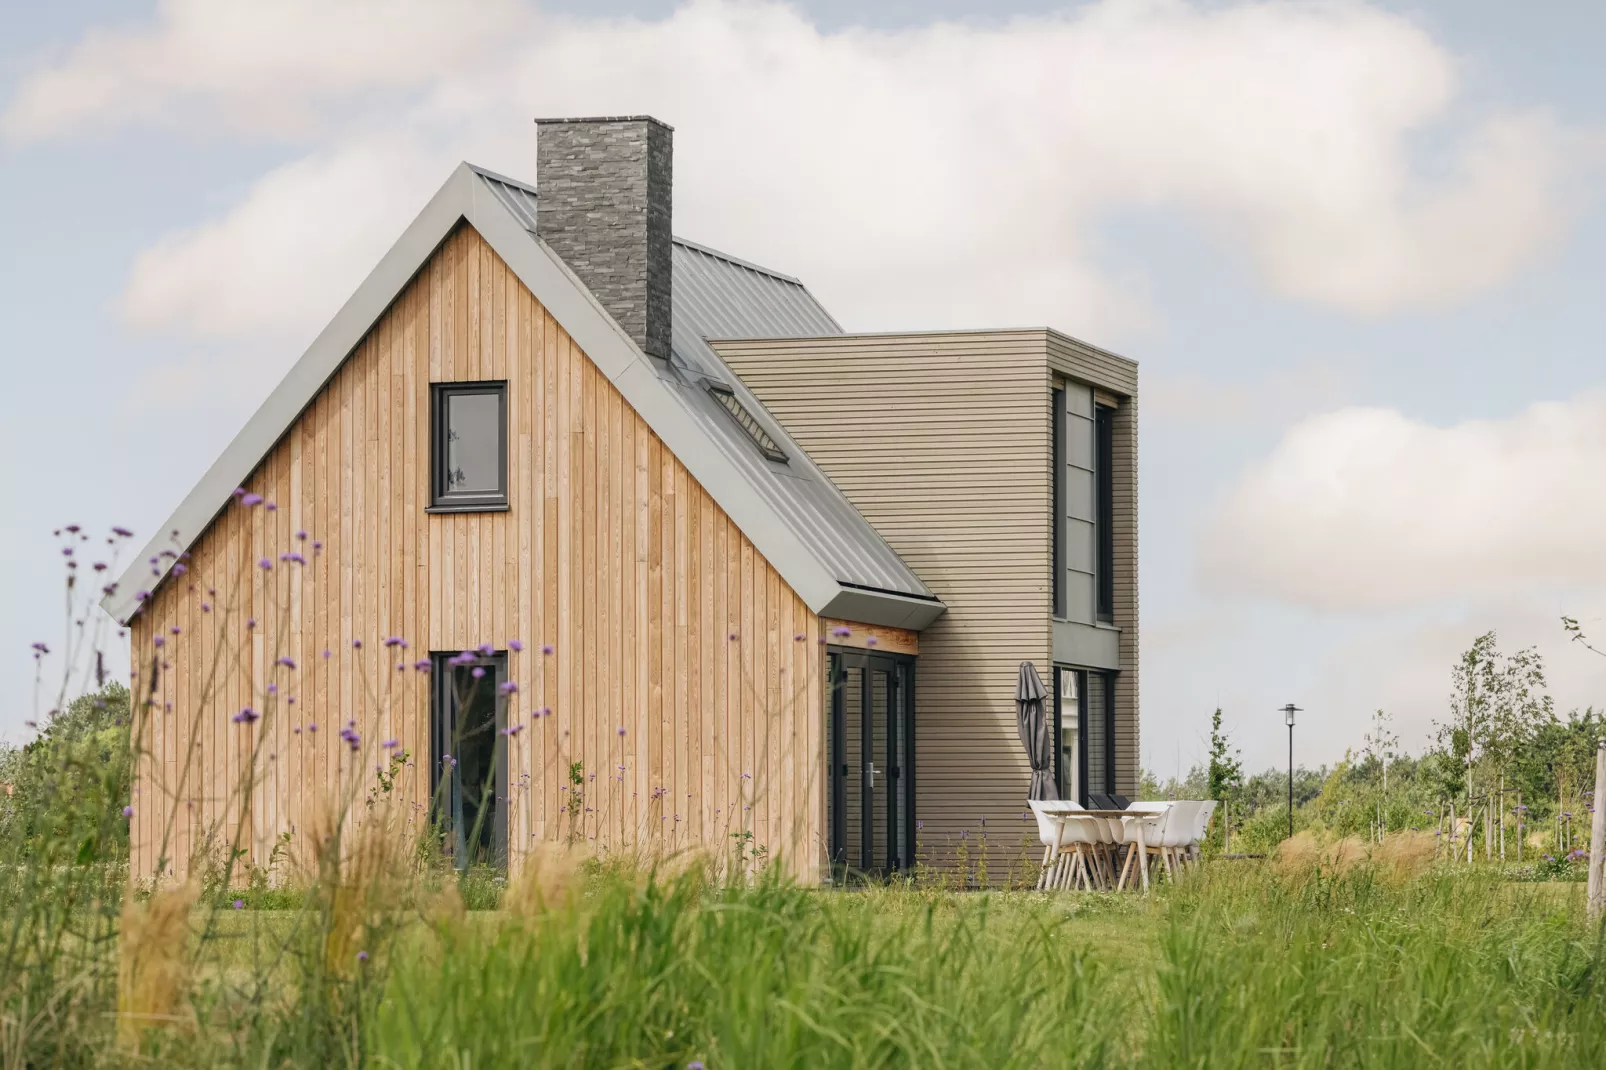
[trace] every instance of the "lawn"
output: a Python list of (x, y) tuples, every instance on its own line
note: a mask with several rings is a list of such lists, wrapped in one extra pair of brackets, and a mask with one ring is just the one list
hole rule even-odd
[(144, 1037), (144, 1065), (356, 1065), (416, 1067), (1193, 1067), (1606, 1066), (1606, 992), (1601, 937), (1584, 924), (1580, 885), (1509, 884), (1494, 871), (1441, 868), (1408, 878), (1359, 865), (1341, 873), (1224, 861), (1155, 896), (960, 892), (911, 886), (828, 893), (763, 880), (742, 886), (710, 884), (695, 873), (660, 879), (625, 873), (575, 873), (493, 911), (462, 911), (449, 892), (360, 925), (354, 942), (332, 937), (315, 904), (298, 911), (198, 909), (189, 917), (189, 959), (196, 964), (176, 1028), (151, 1029)]

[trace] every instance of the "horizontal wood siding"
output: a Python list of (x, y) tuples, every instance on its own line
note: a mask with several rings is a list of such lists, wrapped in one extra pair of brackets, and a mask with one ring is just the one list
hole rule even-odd
[(1138, 528), (1138, 399), (1135, 394), (1120, 399), (1113, 421), (1113, 467), (1114, 615), (1113, 624), (1121, 629), (1118, 651), (1121, 671), (1115, 680), (1115, 753), (1116, 793), (1136, 798), (1140, 769), (1140, 720)]
[[(245, 863), (265, 868), (282, 836), (297, 853), (344, 801), (367, 795), (391, 738), (411, 756), (395, 789), (416, 816), (424, 812), (431, 768), (428, 678), (412, 666), (430, 653), (489, 645), (508, 652), (513, 722), (524, 727), (510, 740), (510, 841), (515, 861), (529, 843), (576, 833), (606, 851), (728, 845), (740, 829), (807, 879), (823, 861), (823, 649), (819, 621), (481, 238), (465, 225), (449, 238), (245, 484), (275, 507), (230, 504), (193, 547), (186, 573), (164, 582), (133, 624), (135, 671), (153, 702), (142, 724), (132, 841), (135, 874), (179, 873), (238, 844)], [(428, 514), (431, 381), (508, 380), (510, 510), (498, 513)], [(570, 812), (569, 763), (582, 762), (584, 806)], [(355, 751), (337, 736), (350, 722), (363, 741)], [(247, 706), (261, 715), (253, 724), (233, 720)]]
[(1020, 820), (1030, 771), (1019, 740), (1013, 698), (1019, 663), (1030, 660), (1046, 675), (1050, 669), (1050, 375), (1042, 331), (869, 336), (716, 343), (719, 353), (886, 539), (948, 606), (948, 612), (920, 634), (916, 689), (916, 802), (922, 851), (937, 862), (965, 829), (974, 837), (985, 827), (998, 849), (1018, 853), (1020, 836), (1035, 833)]

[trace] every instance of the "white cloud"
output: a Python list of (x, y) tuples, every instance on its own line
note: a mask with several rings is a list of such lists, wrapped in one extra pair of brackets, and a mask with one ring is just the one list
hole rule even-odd
[(516, 0), (476, 0), (472, 10), (451, 0), (280, 0), (161, 0), (152, 27), (132, 30), (92, 29), (56, 63), (45, 65), (24, 82), (0, 119), (0, 131), (18, 142), (133, 122), (284, 134), (314, 126), (318, 108), (369, 92), (424, 86), (476, 62), (526, 25), (527, 16)]
[[(1556, 194), (1569, 133), (1541, 115), (1498, 115), (1444, 132), (1451, 165), (1429, 169), (1413, 159), (1414, 135), (1443, 124), (1456, 97), (1456, 68), (1445, 49), (1408, 21), (1355, 3), (1200, 7), (1177, 0), (1105, 0), (1067, 15), (984, 27), (941, 24), (898, 32), (820, 32), (795, 11), (775, 3), (692, 2), (660, 22), (544, 18), (500, 4), (493, 19), (453, 19), (456, 8), (421, 1), (368, 36), (371, 9), (294, 5), (259, 32), (256, 6), (168, 3), (151, 30), (93, 36), (21, 88), (5, 119), (14, 137), (73, 131), (87, 121), (211, 116), (238, 135), (272, 133), (314, 112), (346, 116), (312, 154), (269, 175), (226, 217), (165, 239), (138, 260), (122, 304), (131, 323), (176, 331), (310, 337), (460, 157), (528, 176), (534, 115), (651, 112), (677, 125), (676, 230), (802, 276), (849, 326), (869, 328), (1055, 324), (1105, 338), (1145, 321), (1141, 290), (1112, 279), (1099, 267), (1096, 226), (1114, 210), (1155, 208), (1183, 213), (1258, 267), (1274, 291), (1366, 315), (1461, 298), (1497, 283), (1546, 250), (1565, 224)], [(384, 154), (440, 164), (427, 183), (380, 167)], [(279, 297), (266, 324), (259, 294)]]
[(1199, 567), (1206, 586), (1215, 591), (1259, 594), (1323, 609), (1369, 609), (1409, 605), (1435, 599), (1491, 596), (1507, 592), (1574, 591), (1606, 583), (1606, 495), (1601, 492), (1601, 473), (1606, 470), (1606, 397), (1586, 396), (1567, 402), (1535, 404), (1510, 419), (1470, 421), (1441, 429), (1384, 409), (1350, 408), (1306, 419), (1289, 430), (1271, 456), (1248, 471), (1224, 502), (1200, 545)]

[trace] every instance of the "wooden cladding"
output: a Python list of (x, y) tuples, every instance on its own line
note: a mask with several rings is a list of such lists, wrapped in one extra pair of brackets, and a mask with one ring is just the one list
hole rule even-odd
[(1018, 737), (1013, 699), (1019, 663), (1031, 660), (1047, 680), (1052, 663), (1051, 584), (1052, 441), (1048, 401), (1056, 373), (1096, 389), (1101, 399), (1116, 401), (1113, 426), (1114, 625), (1119, 628), (1120, 673), (1115, 676), (1116, 790), (1134, 795), (1137, 777), (1136, 366), (1129, 361), (1056, 332), (1035, 330), (840, 336), (804, 339), (746, 339), (715, 342), (719, 353), (855, 505), (945, 603), (948, 612), (920, 634), (916, 720), (917, 808), (928, 850), (967, 830), (1016, 828), (1031, 774)]
[[(507, 655), (510, 695), (508, 835), (514, 866), (529, 843), (575, 836), (607, 852), (729, 846), (740, 832), (808, 879), (823, 857), (823, 647), (820, 622), (480, 236), (465, 225), (449, 237), (245, 484), (275, 508), (232, 502), (193, 546), (186, 573), (165, 581), (132, 625), (137, 692), (144, 695), (157, 668), (151, 716), (143, 721), (132, 836), (135, 875), (177, 872), (238, 847), (246, 864), (267, 868), (280, 852), (299, 857), (344, 801), (368, 798), (390, 754), (407, 754), (394, 790), (416, 826), (424, 820), (432, 765), (429, 678), (414, 665), (431, 654), (488, 646)], [(508, 510), (430, 515), (430, 383), (506, 380)]]
[(850, 621), (821, 618), (822, 631), (830, 645), (917, 656), (919, 652), (918, 645), (919, 633), (903, 629), (872, 625)]

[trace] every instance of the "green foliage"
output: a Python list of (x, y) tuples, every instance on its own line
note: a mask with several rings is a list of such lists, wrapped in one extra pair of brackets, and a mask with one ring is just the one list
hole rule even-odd
[(1240, 751), (1230, 743), (1222, 728), (1222, 710), (1218, 706), (1212, 714), (1208, 774), (1208, 798), (1223, 801), (1233, 799), (1243, 784), (1243, 775)]
[[(99, 858), (109, 851), (126, 853), (127, 825), (120, 812), (129, 801), (131, 762), (129, 739), (130, 699), (128, 688), (113, 682), (97, 692), (81, 696), (50, 717), (33, 742), (0, 752), (0, 837), (7, 849), (27, 855), (46, 849), (46, 845), (62, 837), (77, 835), (80, 848)], [(97, 841), (85, 847), (82, 840), (93, 836)]]

